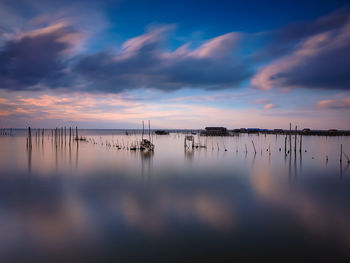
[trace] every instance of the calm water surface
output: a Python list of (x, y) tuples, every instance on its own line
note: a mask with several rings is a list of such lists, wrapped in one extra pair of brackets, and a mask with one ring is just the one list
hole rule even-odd
[[(106, 261), (119, 262), (229, 262), (234, 259), (245, 260), (294, 260), (327, 259), (333, 262), (348, 261), (350, 257), (350, 170), (345, 155), (340, 165), (340, 143), (345, 153), (350, 154), (350, 137), (303, 137), (303, 146), (300, 154), (298, 137), (296, 154), (284, 154), (284, 136), (266, 135), (244, 135), (232, 137), (195, 137), (196, 141), (208, 147), (184, 151), (184, 134), (173, 133), (162, 136), (152, 136), (155, 147), (154, 153), (126, 150), (128, 146), (142, 135), (127, 135), (117, 130), (86, 130), (80, 132), (91, 142), (70, 142), (64, 140), (56, 144), (48, 132), (37, 140), (33, 131), (33, 150), (26, 149), (26, 131), (16, 131), (16, 136), (0, 138), (0, 262)], [(115, 144), (126, 148), (118, 150)], [(257, 153), (253, 149), (252, 140), (255, 145)]]

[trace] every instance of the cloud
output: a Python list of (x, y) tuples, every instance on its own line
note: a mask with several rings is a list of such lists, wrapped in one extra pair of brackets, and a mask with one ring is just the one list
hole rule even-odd
[(350, 109), (350, 97), (347, 98), (342, 100), (327, 99), (329, 100), (322, 100), (317, 103), (317, 107), (319, 108), (326, 109)]
[[(0, 44), (4, 43), (0, 48), (0, 89), (21, 90), (45, 90), (63, 88), (69, 91), (112, 93), (122, 93), (130, 90), (153, 89), (165, 91), (172, 91), (184, 88), (218, 90), (241, 87), (249, 78), (252, 86), (265, 90), (276, 88), (288, 90), (295, 88), (349, 90), (350, 84), (350, 17), (347, 11), (342, 10), (321, 18), (313, 22), (293, 24), (284, 28), (265, 33), (251, 34), (258, 38), (258, 34), (269, 37), (270, 44), (258, 48), (269, 57), (270, 61), (258, 69), (255, 75), (251, 78), (253, 68), (256, 68), (255, 61), (245, 52), (241, 52), (241, 41), (251, 41), (244, 33), (230, 32), (199, 43), (187, 42), (174, 50), (168, 48), (176, 27), (175, 25), (166, 25), (149, 27), (144, 34), (128, 39), (121, 45), (108, 49), (101, 49), (102, 44), (95, 46), (91, 43), (101, 39), (92, 37), (87, 31), (90, 29), (95, 32), (105, 25), (99, 12), (87, 11), (96, 23), (94, 28), (86, 17), (78, 14), (77, 9), (73, 8), (74, 12), (65, 10), (53, 15), (45, 14), (29, 19), (28, 26), (11, 33), (2, 34)], [(12, 21), (19, 25), (24, 24), (19, 15), (10, 15)], [(88, 42), (93, 48), (85, 50), (81, 47)], [(266, 101), (259, 104), (267, 104), (270, 102)], [(41, 3), (35, 6), (40, 9)], [(275, 50), (274, 54), (269, 51)]]
[(302, 22), (296, 22), (275, 30), (253, 34), (253, 38), (263, 39), (267, 42), (265, 47), (259, 49), (254, 53), (253, 58), (259, 61), (283, 56), (291, 52), (295, 49), (295, 45), (305, 40), (311, 36), (329, 31), (338, 29), (342, 27), (347, 23), (349, 14), (349, 8), (345, 7), (319, 18), (314, 21)]
[(104, 51), (82, 58), (73, 69), (76, 73), (88, 80), (90, 84), (87, 89), (93, 91), (101, 91), (118, 93), (127, 90), (142, 88), (157, 89), (167, 91), (175, 90), (186, 87), (193, 88), (216, 89), (232, 88), (236, 87), (249, 76), (247, 65), (234, 55), (239, 37), (239, 33), (231, 33), (219, 36), (205, 42), (197, 48), (191, 49), (191, 43), (187, 43), (174, 51), (169, 51), (165, 49), (166, 37), (174, 28), (173, 26), (161, 26), (151, 28), (144, 34), (126, 41), (123, 45), (119, 53)]
[(252, 102), (255, 104), (265, 104), (269, 102), (269, 100), (267, 99), (257, 99)]
[(291, 54), (286, 54), (267, 65), (260, 68), (251, 81), (252, 86), (262, 89), (267, 90), (274, 88), (292, 89), (295, 88), (320, 89), (325, 89), (348, 90), (350, 86), (350, 16), (348, 15), (345, 23), (336, 23), (332, 26), (326, 27), (327, 30), (321, 32), (321, 27), (316, 30), (310, 30), (303, 33), (304, 37), (307, 32), (314, 33), (306, 37), (295, 45)]
[(67, 72), (67, 55), (84, 37), (71, 26), (63, 21), (59, 23), (54, 24), (25, 33), (20, 33), (14, 38), (8, 41), (0, 50), (0, 78), (1, 88), (13, 90), (22, 90), (29, 89), (33, 90), (40, 89), (40, 85), (44, 85), (53, 88), (60, 86), (68, 77)]
[[(328, 127), (336, 127), (340, 129), (349, 129), (348, 115), (344, 112), (340, 114), (338, 110), (322, 112), (322, 118), (319, 117), (320, 110), (314, 108), (306, 110), (264, 110), (253, 108), (239, 108), (235, 109), (211, 105), (206, 102), (199, 104), (191, 104), (181, 101), (139, 101), (123, 94), (95, 94), (69, 91), (65, 93), (54, 91), (49, 91), (30, 92), (24, 91), (19, 94), (13, 92), (9, 98), (3, 98), (0, 92), (0, 125), (10, 127), (24, 127), (28, 126), (49, 128), (59, 126), (76, 126), (88, 128), (140, 128), (141, 120), (151, 120), (153, 128), (182, 128), (197, 129), (209, 126), (214, 126), (219, 124), (228, 128), (250, 127), (273, 128), (287, 126), (289, 122), (296, 123), (301, 126), (319, 129), (324, 129)], [(288, 123), (285, 122), (288, 117)]]
[(110, 93), (120, 93), (128, 90), (139, 89), (156, 89), (166, 91), (171, 91), (184, 88), (221, 89), (238, 87), (249, 75), (248, 65), (235, 55), (240, 37), (240, 33), (228, 33), (203, 42), (200, 46), (192, 48), (192, 43), (186, 43), (174, 51), (170, 51), (166, 48), (169, 37), (176, 27), (175, 25), (152, 26), (144, 34), (127, 40), (122, 44), (119, 50), (112, 51), (108, 49), (92, 54), (84, 54), (82, 47), (88, 37), (82, 26), (76, 26), (72, 20), (60, 14), (50, 17), (43, 15), (30, 20), (31, 29), (10, 34), (5, 43), (0, 49), (0, 88), (14, 90), (38, 90), (62, 88), (68, 90)]
[(269, 109), (277, 108), (277, 105), (270, 103), (271, 104), (266, 104), (264, 107), (264, 109), (270, 110)]
[(268, 110), (276, 108), (278, 108), (280, 107), (275, 104), (269, 102), (271, 101), (268, 99), (255, 99), (257, 100), (253, 100), (252, 103), (255, 104), (264, 104), (264, 109)]
[(169, 99), (166, 101), (173, 102), (191, 102), (189, 103), (196, 102), (216, 102), (221, 101), (219, 102), (226, 101), (231, 101), (237, 99), (237, 96), (230, 93), (224, 93), (222, 94), (202, 95), (196, 95), (180, 97), (177, 97)]

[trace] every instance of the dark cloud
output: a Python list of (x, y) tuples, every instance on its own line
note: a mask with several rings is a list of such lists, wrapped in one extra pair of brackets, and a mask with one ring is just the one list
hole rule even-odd
[(288, 26), (282, 29), (278, 30), (274, 33), (276, 37), (275, 38), (278, 44), (284, 43), (288, 43), (306, 38), (312, 35), (321, 33), (327, 31), (337, 29), (343, 26), (348, 23), (349, 17), (349, 8), (342, 8), (325, 16), (318, 18), (316, 21), (295, 23)]
[[(348, 42), (341, 47), (333, 48), (323, 51), (316, 55), (302, 61), (297, 65), (284, 72), (280, 73), (275, 76), (276, 79), (281, 78), (283, 81), (284, 85), (291, 86), (296, 86), (309, 88), (328, 89), (350, 90), (350, 42)], [(346, 40), (350, 41), (350, 38)]]
[(290, 89), (297, 88), (320, 89), (350, 90), (350, 14), (339, 16), (330, 16), (322, 18), (303, 29), (297, 30), (293, 28), (289, 33), (290, 28), (286, 28), (284, 32), (287, 52), (280, 54), (277, 58), (267, 65), (260, 68), (257, 73), (252, 79), (253, 86), (264, 89), (279, 88), (286, 88)]
[(198, 48), (191, 48), (189, 43), (173, 51), (169, 51), (165, 48), (168, 34), (173, 31), (174, 26), (160, 26), (151, 28), (143, 35), (127, 40), (118, 52), (105, 50), (91, 55), (80, 54), (69, 61), (66, 53), (74, 46), (78, 33), (72, 27), (58, 24), (27, 33), (22, 36), (7, 42), (0, 51), (0, 80), (1, 88), (16, 90), (54, 89), (58, 87), (78, 90), (117, 93), (127, 90), (146, 88), (170, 91), (185, 87), (194, 88), (215, 89), (234, 88), (249, 77), (248, 65), (241, 60), (235, 53), (240, 35), (236, 33), (225, 34), (202, 43)]
[[(55, 24), (13, 37), (0, 48), (0, 88), (16, 90), (55, 89), (59, 87), (74, 90), (117, 93), (134, 89), (155, 89), (170, 91), (182, 88), (217, 89), (235, 88), (251, 77), (251, 69), (255, 68), (256, 62), (247, 52), (241, 52), (241, 40), (252, 41), (246, 34), (230, 33), (208, 40), (195, 48), (190, 42), (173, 51), (167, 49), (168, 34), (173, 31), (174, 26), (160, 26), (151, 28), (143, 35), (127, 40), (118, 51), (105, 50), (91, 54), (68, 55), (70, 50), (81, 40), (80, 31), (67, 24), (58, 22)], [(256, 48), (263, 50), (260, 54), (268, 64), (260, 68), (251, 80), (253, 85), (259, 88), (268, 89), (276, 87), (289, 88), (297, 87), (347, 90), (350, 86), (350, 19), (348, 11), (341, 10), (313, 22), (296, 24), (268, 33), (263, 46)]]
[(249, 40), (253, 42), (259, 39), (264, 46), (253, 54), (252, 58), (259, 61), (268, 60), (285, 55), (294, 50), (297, 44), (313, 35), (319, 34), (327, 31), (339, 29), (348, 23), (350, 10), (349, 7), (344, 7), (333, 12), (314, 21), (296, 22), (276, 30), (255, 34)]
[(238, 35), (232, 33), (217, 37), (206, 42), (196, 49), (190, 49), (188, 45), (183, 46), (173, 52), (167, 52), (164, 48), (165, 39), (164, 34), (170, 29), (167, 27), (155, 28), (140, 36), (129, 40), (124, 44), (120, 53), (102, 52), (81, 59), (74, 69), (75, 72), (86, 78), (92, 83), (88, 88), (94, 90), (113, 92), (120, 92), (127, 89), (144, 88), (153, 88), (168, 91), (179, 89), (185, 87), (196, 88), (219, 89), (236, 87), (249, 76), (247, 65), (241, 62), (238, 58), (234, 56)]
[[(76, 32), (71, 27), (61, 24), (51, 26), (34, 31), (7, 42), (0, 50), (0, 82), (1, 88), (19, 90), (24, 90), (34, 86), (40, 83), (41, 84), (54, 88), (60, 85), (64, 85), (65, 77), (69, 77), (64, 73), (67, 66), (65, 59), (64, 52), (68, 52), (72, 46), (72, 42), (76, 36)], [(39, 89), (38, 87), (33, 89)]]

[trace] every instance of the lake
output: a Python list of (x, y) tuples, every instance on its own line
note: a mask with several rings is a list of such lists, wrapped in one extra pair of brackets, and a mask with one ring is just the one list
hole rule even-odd
[[(130, 131), (128, 136), (122, 130), (80, 130), (80, 135), (86, 137), (87, 141), (71, 142), (66, 138), (56, 141), (50, 130), (37, 138), (32, 130), (32, 148), (27, 148), (27, 130), (14, 130), (15, 136), (0, 136), (0, 262), (107, 261), (122, 262), (219, 262), (269, 260), (328, 260), (337, 262), (350, 260), (350, 168), (345, 154), (340, 164), (340, 144), (345, 153), (350, 155), (350, 137), (302, 136), (302, 151), (300, 151), (300, 135), (296, 138), (297, 151), (294, 151), (295, 136), (287, 137), (287, 154), (285, 154), (285, 135), (254, 135), (242, 134), (238, 136), (208, 137), (193, 135), (195, 142), (207, 148), (184, 148), (185, 133), (175, 132), (168, 135), (151, 135), (155, 148), (154, 152), (128, 150), (131, 145), (142, 139), (140, 132)], [(288, 153), (291, 144), (293, 149)]]

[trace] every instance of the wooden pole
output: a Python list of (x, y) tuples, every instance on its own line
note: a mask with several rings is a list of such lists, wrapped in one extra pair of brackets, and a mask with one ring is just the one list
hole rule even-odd
[(294, 151), (296, 155), (296, 151), (297, 139), (297, 126), (295, 126), (295, 140)]
[(252, 142), (255, 154), (256, 154), (256, 150), (253, 140), (252, 141)]
[(348, 155), (344, 152), (343, 153), (346, 157), (349, 165), (350, 162), (350, 159)]
[(78, 130), (76, 125), (76, 139), (78, 142)]
[(287, 153), (286, 147), (287, 141), (287, 135), (285, 138), (285, 147), (284, 145), (285, 156)]
[(300, 136), (300, 147), (299, 151), (301, 154), (302, 150), (302, 133)]

